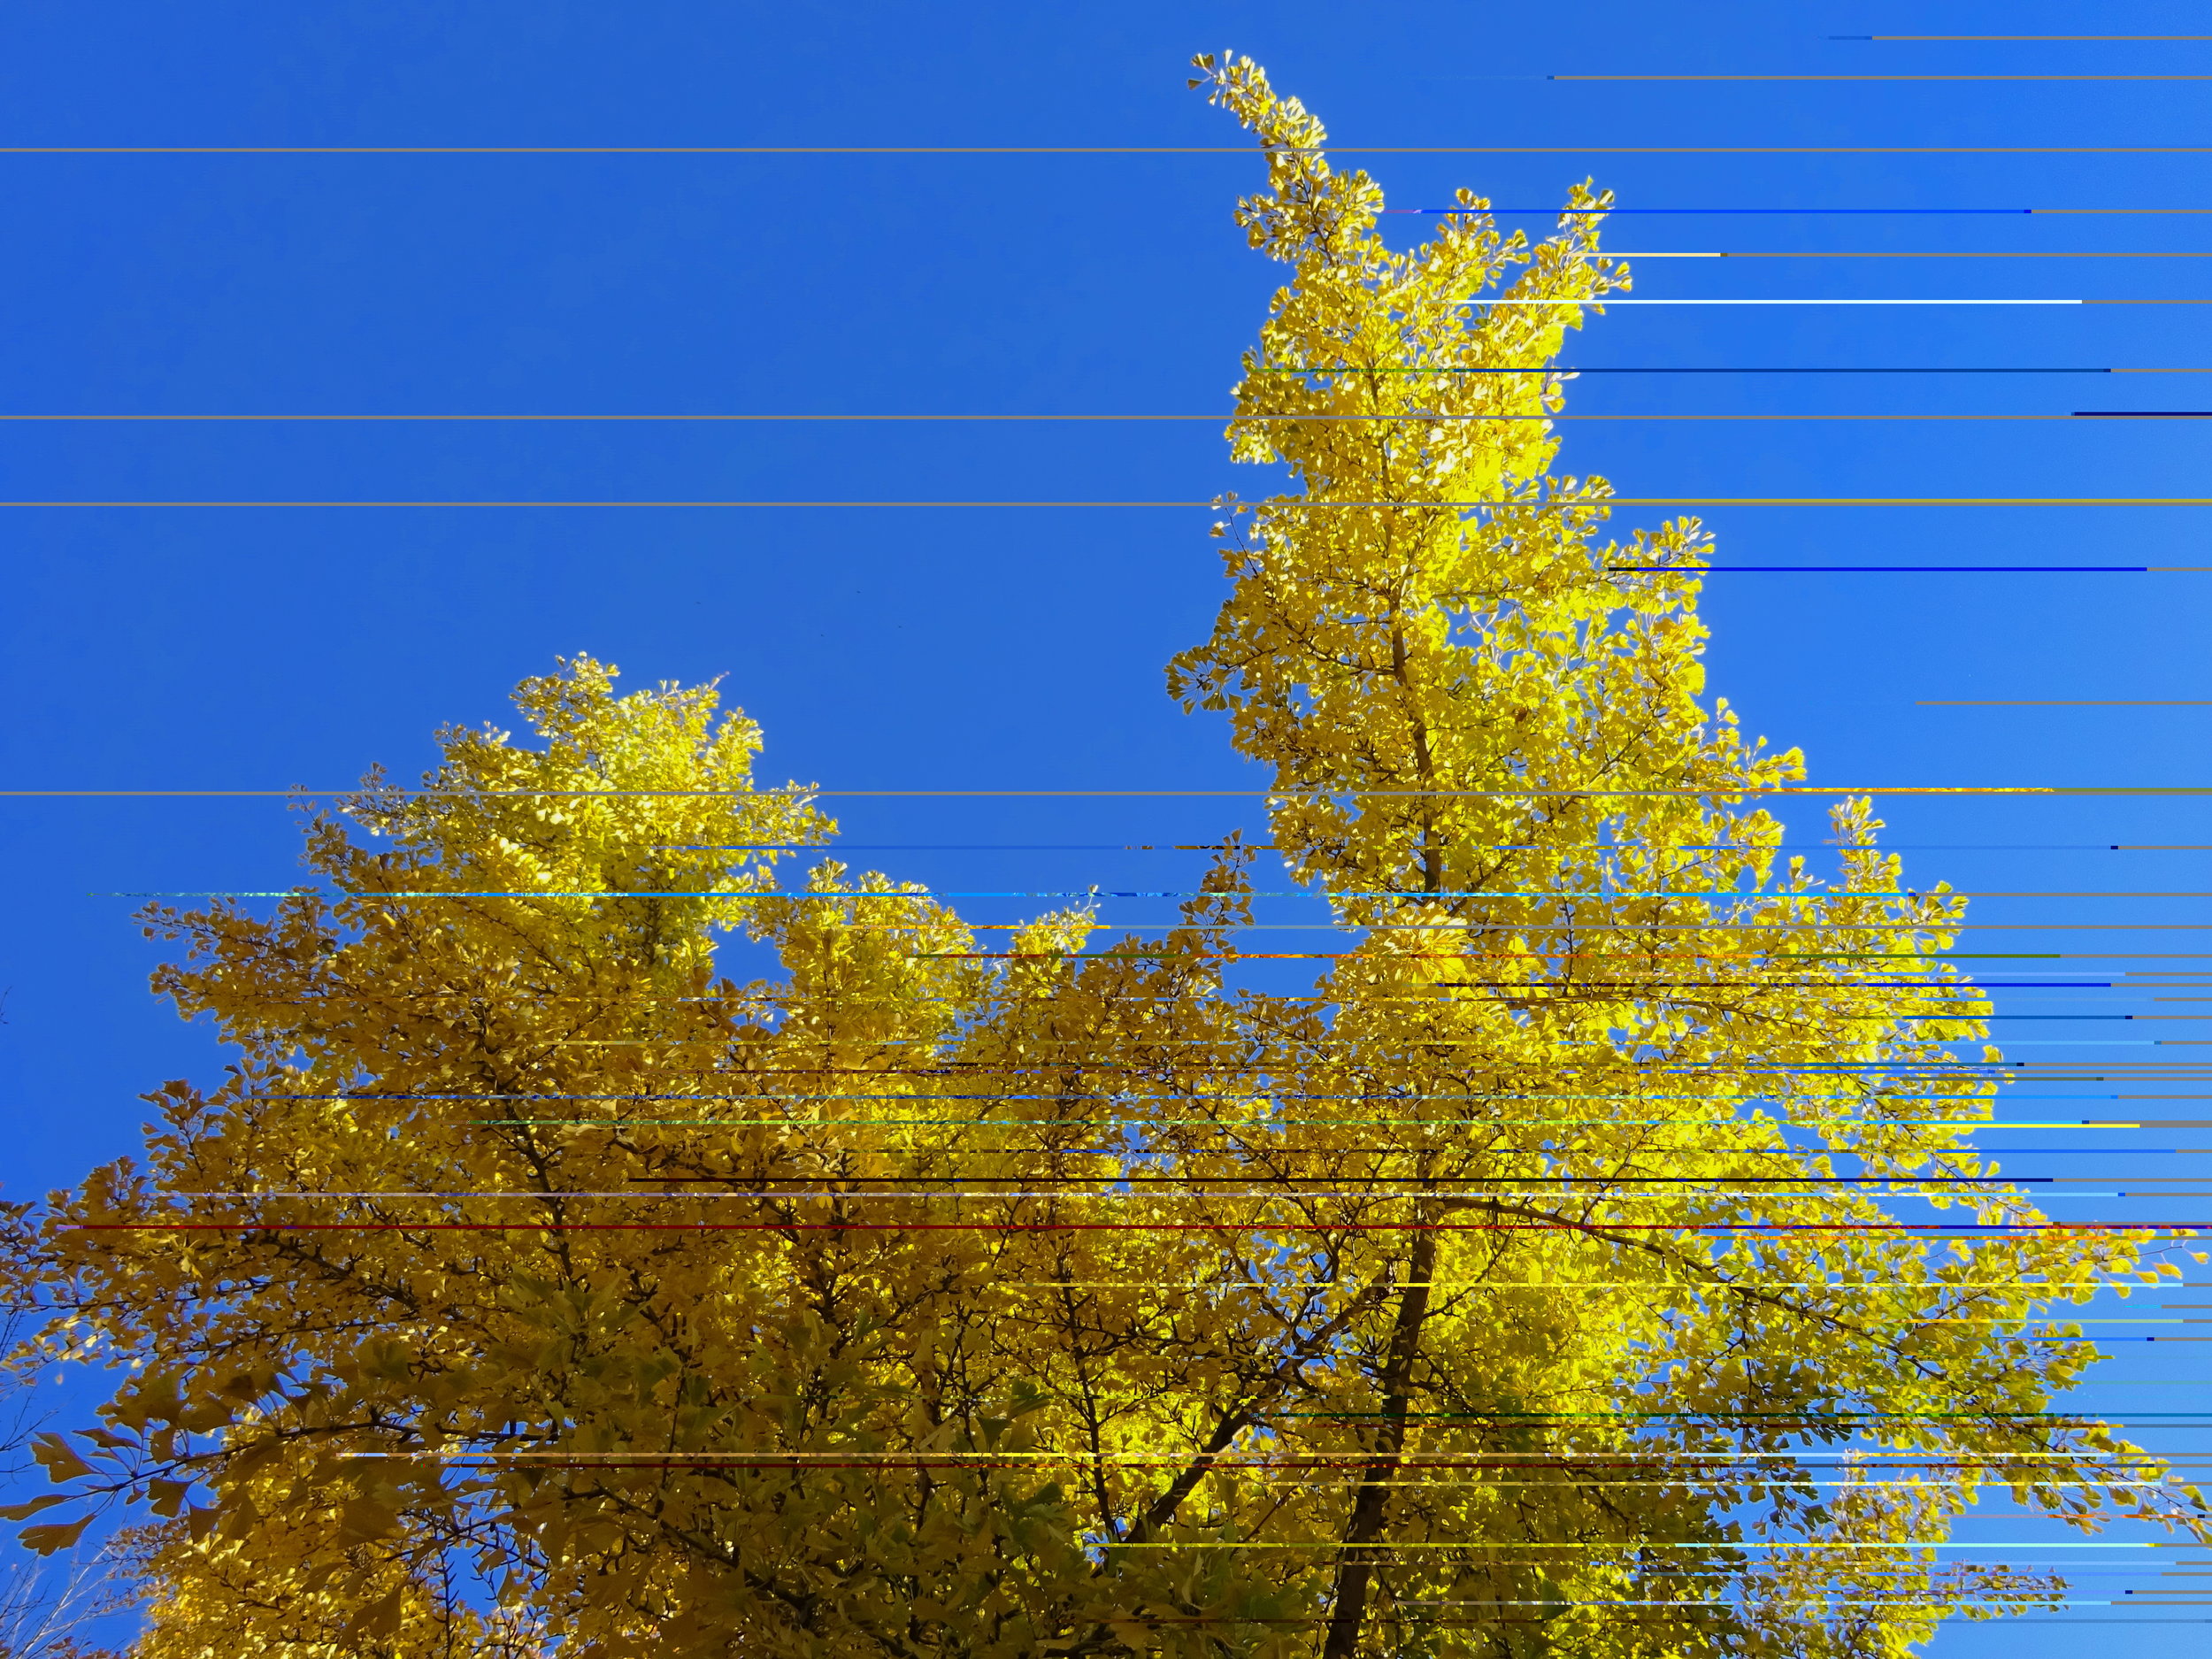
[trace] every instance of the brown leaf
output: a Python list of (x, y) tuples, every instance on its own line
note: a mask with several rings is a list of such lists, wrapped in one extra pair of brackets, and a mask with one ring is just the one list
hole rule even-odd
[(42, 1555), (49, 1555), (74, 1547), (93, 1517), (88, 1514), (71, 1522), (29, 1526), (21, 1530), (17, 1536), (24, 1546)]

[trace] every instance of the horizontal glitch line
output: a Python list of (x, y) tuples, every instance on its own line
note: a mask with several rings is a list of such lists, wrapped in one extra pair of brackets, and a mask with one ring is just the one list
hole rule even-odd
[(1888, 572), (1892, 576), (1901, 571), (2069, 571), (2078, 573), (2092, 571), (2132, 572), (2141, 576), (2151, 571), (2185, 571), (2212, 566), (2187, 566), (2184, 564), (1609, 564), (1605, 570), (1629, 575), (1724, 575), (1731, 570), (1769, 573), (1847, 571), (1851, 572)]
[[(59, 1231), (157, 1233), (218, 1231), (231, 1233), (356, 1232), (579, 1232), (590, 1231), (711, 1232), (879, 1232), (988, 1231), (1008, 1232), (1211, 1232), (1217, 1221), (1128, 1223), (1058, 1221), (1028, 1223), (977, 1222), (575, 1222), (562, 1220), (517, 1222), (322, 1223), (242, 1219), (225, 1222), (165, 1222), (64, 1225)], [(1371, 1222), (1348, 1225), (1269, 1223), (1269, 1233), (1402, 1232), (1482, 1233), (1534, 1231), (1591, 1233), (1671, 1233), (1766, 1237), (1794, 1233), (1945, 1233), (2000, 1238), (2045, 1231), (2125, 1233), (2196, 1231), (2212, 1225), (2212, 1220), (2118, 1222), (2076, 1221), (2033, 1223), (1695, 1223), (1685, 1224), (1601, 1222), (1426, 1223)]]
[[(1031, 1467), (1039, 1463), (1059, 1462), (1179, 1469), (1190, 1459), (1131, 1454), (1093, 1454), (1079, 1450), (1044, 1452), (948, 1452), (887, 1450), (879, 1452), (702, 1451), (459, 1448), (448, 1451), (340, 1453), (347, 1460), (504, 1463), (552, 1461), (580, 1467), (746, 1466), (765, 1468)], [(1651, 1454), (1594, 1460), (1557, 1456), (1511, 1458), (1412, 1455), (1398, 1459), (1398, 1467), (1413, 1470), (1563, 1472), (1572, 1469), (1622, 1470), (1671, 1486), (1695, 1475), (1669, 1468), (1682, 1462), (1724, 1464), (1719, 1479), (1770, 1485), (1755, 1478), (1763, 1471), (1738, 1470), (1742, 1455)], [(1993, 1452), (1979, 1457), (1903, 1463), (1804, 1459), (1805, 1470), (1830, 1472), (1864, 1471), (1862, 1478), (1822, 1486), (1876, 1486), (1902, 1484), (1872, 1478), (1879, 1472), (1968, 1471), (1987, 1475), (2014, 1461), (2006, 1452)], [(1339, 1456), (1287, 1452), (1276, 1457), (1219, 1456), (1209, 1466), (1288, 1474), (1363, 1466), (1373, 1462), (1373, 1453)], [(2086, 1468), (2115, 1477), (2139, 1477), (2112, 1485), (2162, 1484), (2139, 1479), (2146, 1468), (2163, 1469), (2168, 1459), (2148, 1455), (2138, 1461), (2097, 1463), (2093, 1454), (2082, 1460)], [(1601, 1484), (1633, 1485), (1646, 1482), (1611, 1480)]]
[[(1252, 1205), (1256, 1212), (1310, 1200), (1391, 1202), (1418, 1199), (1418, 1193), (1317, 1188), (1294, 1183), (1271, 1189), (1201, 1190), (1166, 1195), (1150, 1193), (1065, 1192), (1049, 1189), (953, 1192), (933, 1190), (719, 1192), (711, 1194), (557, 1193), (526, 1196), (538, 1202), (565, 1203), (586, 1201), (629, 1200), (702, 1204), (716, 1201), (856, 1203), (861, 1202), (984, 1203), (1054, 1201), (1066, 1203), (1127, 1201), (1153, 1204), (1164, 1196)], [(1579, 1198), (1595, 1199), (1609, 1206), (1676, 1204), (1755, 1198), (1855, 1202), (1871, 1196), (1855, 1193), (1788, 1190), (1769, 1193), (1667, 1194), (1637, 1193), (1562, 1194), (1549, 1191), (1494, 1191), (1483, 1194), (1481, 1201)], [(446, 1194), (271, 1194), (289, 1201), (365, 1198), (386, 1202), (417, 1199), (443, 1204), (452, 1202)], [(2170, 1194), (2097, 1192), (2038, 1194), (2037, 1202), (2118, 1197), (2157, 1198)], [(2212, 1322), (2177, 1317), (2086, 1319), (2088, 1324), (2181, 1325)], [(2155, 1335), (2141, 1338), (2102, 1336), (2099, 1340), (2212, 1341), (2212, 1338)], [(233, 1217), (214, 1225), (250, 1229), (265, 1224), (249, 1217)], [(1902, 1183), (1889, 1183), (1897, 1197), (1928, 1197), (1932, 1193), (1908, 1190)], [(1929, 1322), (1952, 1325), (2002, 1322), (1947, 1317)], [(576, 1223), (549, 1221), (501, 1225), (556, 1227)], [(479, 1200), (506, 1196), (494, 1194), (464, 1195)], [(1617, 1224), (1601, 1219), (1587, 1225), (1607, 1226)], [(1947, 1199), (1958, 1195), (1934, 1188)], [(1263, 1225), (1255, 1213), (1250, 1225)]]
[(1906, 206), (1890, 207), (1840, 206), (1667, 206), (1515, 207), (1484, 204), (1472, 207), (1456, 204), (1446, 206), (1386, 207), (1378, 211), (1385, 214), (1465, 216), (1479, 214), (1571, 214), (1593, 218), (1624, 215), (1760, 216), (2031, 216), (2039, 211), (2032, 207)]
[[(1064, 1198), (1074, 1199), (1154, 1198), (1160, 1194), (1106, 1190), (1067, 1192), (1052, 1189), (1098, 1183), (1184, 1183), (1182, 1177), (1110, 1176), (1085, 1178), (1038, 1176), (1026, 1178), (1024, 1187), (961, 1192), (935, 1187), (850, 1191), (826, 1187), (755, 1189), (723, 1188), (707, 1192), (550, 1190), (204, 1192), (173, 1194), (183, 1198), (245, 1201), (367, 1200), (396, 1201), (497, 1200), (539, 1202), (574, 1200), (631, 1200), (692, 1202), (782, 1199), (819, 1200)], [(1766, 1176), (1667, 1177), (1602, 1176), (1536, 1178), (1553, 1186), (1681, 1185), (1703, 1187), (1713, 1182), (1771, 1182), (1790, 1189), (1824, 1182), (1907, 1187), (1983, 1182), (1983, 1177), (1832, 1177)], [(1274, 1199), (1287, 1195), (1373, 1199), (1418, 1198), (1421, 1193), (1315, 1188), (1292, 1177), (1271, 1186), (1193, 1189), (1174, 1195), (1210, 1199)], [(1716, 1191), (1692, 1194), (1617, 1192), (1604, 1194), (1610, 1202), (1684, 1201), (1694, 1198), (1862, 1198), (1867, 1194), (1794, 1190), (1747, 1194)], [(2099, 1190), (2037, 1195), (2039, 1200), (2212, 1195), (2199, 1192), (2182, 1194)], [(1419, 1177), (1410, 1175), (1354, 1178), (1421, 1187), (1427, 1182), (1483, 1186), (1493, 1177)], [(2160, 1178), (2108, 1175), (2101, 1177), (2004, 1177), (2004, 1185), (2055, 1184), (2061, 1180), (2154, 1180)], [(1485, 1187), (1486, 1197), (1557, 1199), (1558, 1192)], [(2176, 1318), (2099, 1317), (2093, 1323), (2125, 1325), (2212, 1323)], [(927, 1179), (956, 1185), (1009, 1179), (1002, 1177), (941, 1175)], [(856, 1183), (906, 1180), (910, 1176), (842, 1176)], [(1978, 1323), (1972, 1318), (1953, 1317), (1943, 1323)]]
[(1789, 365), (1635, 365), (1632, 366), (1543, 365), (1378, 367), (1341, 365), (1332, 366), (1265, 366), (1248, 372), (1256, 375), (1425, 375), (1540, 373), (1569, 376), (1606, 373), (1787, 373), (2006, 374), (2212, 373), (2212, 368), (2186, 366), (2158, 367), (2093, 366)]
[[(778, 413), (619, 413), (333, 412), (320, 413), (0, 413), (0, 423), (42, 424), (479, 423), (843, 424), (890, 423), (1222, 423), (1241, 421), (1440, 425), (1448, 423), (1854, 422), (2058, 422), (2086, 415), (2208, 416), (2212, 411), (2074, 411), (2061, 414), (1448, 414), (1431, 412), (1346, 415), (1290, 413), (1248, 413), (1228, 411), (1214, 413), (974, 413), (956, 412)], [(1656, 372), (1760, 372), (1763, 371), (1654, 371)]]
[[(664, 156), (1216, 155), (1250, 157), (1262, 153), (1249, 143), (1215, 145), (1014, 145), (448, 146), (148, 145), (141, 146), (0, 146), (0, 156), (150, 156), (181, 155), (259, 156), (565, 156), (569, 155)], [(2212, 154), (2212, 146), (1564, 146), (1387, 145), (1328, 143), (1273, 150), (1276, 154), (1535, 155), (1636, 154)]]
[[(1007, 852), (1018, 851), (1224, 850), (1223, 843), (1159, 844), (1101, 843), (854, 843), (841, 841), (772, 843), (658, 844), (654, 850), (829, 851), (856, 852), (896, 851), (934, 851)], [(2165, 845), (2097, 843), (2033, 844), (1921, 844), (1885, 842), (1881, 852), (1951, 850), (2212, 850), (2212, 843)], [(2001, 703), (1991, 700), (1922, 701), (1913, 706), (2212, 706), (2212, 702), (2077, 703), (2049, 700)], [(1675, 851), (1742, 851), (1747, 849), (1736, 843), (1649, 843), (1638, 840), (1614, 845), (1658, 844)], [(1827, 850), (1838, 842), (1774, 842), (1774, 851)], [(1541, 850), (1533, 844), (1484, 844), (1482, 851)], [(1241, 844), (1254, 850), (1276, 850), (1274, 843), (1253, 841)]]
[[(1224, 509), (1218, 500), (1137, 499), (0, 499), (0, 508), (68, 509), (293, 508), (520, 509)], [(1574, 508), (1593, 511), (1627, 506), (2210, 506), (2212, 497), (1732, 497), (1680, 495), (1637, 497), (1611, 495), (1593, 498), (1420, 500), (1351, 500), (1270, 499), (1239, 506), (1276, 510), (1409, 508)]]
[[(1536, 787), (1501, 790), (1067, 788), (876, 789), (802, 787), (753, 790), (471, 790), (472, 797), (534, 799), (658, 798), (734, 798), (787, 795), (807, 798), (1106, 798), (1367, 799), (1691, 798), (1843, 794), (2076, 796), (2100, 795), (2185, 796), (2212, 795), (2212, 787), (1889, 786), (1838, 785), (1778, 785), (1771, 787), (1717, 787), (1702, 789), (1590, 789)], [(334, 789), (87, 788), (0, 789), (0, 797), (291, 797), (302, 795), (352, 795), (364, 792), (358, 784)], [(449, 794), (450, 790), (379, 785), (379, 794), (419, 796)]]
[[(1869, 1448), (1854, 1454), (1828, 1451), (1678, 1451), (1646, 1446), (1634, 1449), (1593, 1452), (1557, 1450), (1510, 1453), (1411, 1453), (1402, 1460), (1409, 1465), (1553, 1471), (1576, 1467), (1655, 1472), (1670, 1465), (1704, 1464), (1756, 1475), (1762, 1463), (1782, 1463), (1793, 1470), (1874, 1474), (1906, 1470), (1989, 1470), (2025, 1463), (2060, 1462), (2122, 1476), (2176, 1463), (2200, 1468), (2208, 1461), (2200, 1455), (2184, 1454), (2177, 1459), (2152, 1452), (2122, 1453), (2027, 1451), (1995, 1448), (1933, 1452)], [(861, 1453), (850, 1449), (671, 1452), (653, 1449), (593, 1451), (572, 1446), (543, 1445), (505, 1448), (477, 1447), (340, 1452), (342, 1460), (441, 1461), (455, 1457), (594, 1457), (657, 1460), (670, 1455), (772, 1460), (892, 1458), (903, 1462), (985, 1462), (1011, 1465), (1062, 1460), (1180, 1468), (1189, 1462), (1189, 1454), (1010, 1448), (935, 1453), (920, 1448)], [(1288, 1469), (1354, 1465), (1371, 1461), (1371, 1454), (1348, 1455), (1290, 1451), (1264, 1455), (1248, 1448), (1222, 1455), (1216, 1465)], [(1148, 1282), (1152, 1288), (1209, 1288), (1219, 1281)], [(1026, 1281), (1027, 1287), (1094, 1287), (1065, 1280)], [(1552, 1285), (1495, 1283), (1497, 1288), (1559, 1288)], [(2011, 1288), (1985, 1281), (1976, 1281), (1976, 1288)], [(1648, 1285), (1616, 1285), (1590, 1287), (1646, 1288)], [(1234, 1287), (1259, 1287), (1260, 1281), (1244, 1281)]]
[(2187, 250), (1819, 250), (1636, 251), (1608, 250), (1603, 256), (1614, 259), (1661, 258), (2002, 258), (2212, 257), (2212, 251)]
[(2212, 35), (1830, 35), (1829, 40), (1886, 42), (2212, 42)]
[(2212, 81), (2212, 73), (1970, 73), (1865, 74), (1846, 73), (1572, 73), (1543, 76), (1552, 81), (1666, 81), (1801, 82), (1822, 81), (1865, 82), (1949, 82), (1970, 81), (1995, 82), (2045, 81), (2159, 82)]
[[(1618, 1550), (1626, 1553), (1643, 1548), (1725, 1551), (1742, 1549), (1844, 1549), (1863, 1550), (2041, 1548), (2155, 1548), (2162, 1544), (2112, 1541), (2040, 1543), (2028, 1540), (1962, 1542), (1932, 1539), (1874, 1542), (1825, 1540), (1798, 1542), (1670, 1542), (1644, 1540), (1617, 1543), (1561, 1542), (1490, 1543), (1459, 1540), (1396, 1540), (1367, 1548), (1391, 1550), (1417, 1548), (1455, 1549)], [(1180, 1540), (1167, 1542), (1113, 1542), (1102, 1547), (1108, 1549), (1250, 1548), (1308, 1549), (1334, 1555), (1345, 1548), (1340, 1539), (1311, 1541)], [(1808, 1413), (1793, 1415), (1791, 1421), (1813, 1421), (1891, 1414)], [(2060, 1414), (1972, 1414), (1968, 1419), (1978, 1421), (1989, 1415), (2046, 1416)], [(1749, 1414), (1715, 1413), (1718, 1418)], [(1917, 1420), (1915, 1414), (1893, 1414)]]
[(1463, 307), (1528, 305), (1534, 306), (1587, 306), (1599, 309), (1614, 306), (1655, 305), (1954, 305), (1958, 306), (2039, 305), (2107, 306), (2127, 305), (2212, 305), (2212, 300), (2190, 299), (1989, 298), (1846, 298), (1826, 297), (1780, 298), (1621, 298), (1606, 296), (1555, 299), (1518, 299), (1508, 297), (1455, 302)]
[(2212, 301), (2189, 300), (2110, 301), (2074, 298), (1885, 298), (1844, 297), (1621, 298), (1606, 296), (1556, 299), (1519, 299), (1509, 297), (1457, 302), (1465, 306), (1540, 306), (1558, 307), (1581, 305), (1606, 308), (1633, 305), (1789, 305), (2078, 306), (2095, 304), (2200, 304)]
[[(283, 889), (129, 890), (87, 894), (90, 897), (295, 897), (394, 899), (514, 898), (569, 898), (765, 900), (865, 899), (906, 901), (937, 898), (1022, 898), (1035, 899), (1209, 897), (1209, 889), (1118, 890), (1096, 887), (1059, 890), (983, 890), (935, 889), (911, 891), (790, 889), (688, 890), (629, 889), (388, 890), (354, 893), (294, 887)], [(1417, 899), (1516, 898), (1556, 900), (1630, 900), (1716, 897), (1750, 901), (1818, 901), (1926, 897), (1921, 890), (1810, 889), (1802, 891), (1717, 889), (1668, 890), (1245, 890), (1239, 896), (1250, 898)], [(2212, 898), (2212, 891), (1953, 890), (1955, 897)], [(1070, 955), (1150, 956), (1164, 952), (1145, 949), (1087, 953), (1041, 950), (1018, 954), (1053, 959)]]
[[(2076, 1412), (1983, 1411), (1954, 1413), (1906, 1413), (1843, 1411), (1733, 1411), (1724, 1408), (1704, 1411), (1646, 1411), (1568, 1413), (1479, 1411), (1472, 1412), (1409, 1412), (1405, 1415), (1411, 1420), (1578, 1420), (1626, 1418), (1643, 1420), (1770, 1420), (1793, 1422), (1834, 1418), (1893, 1421), (1940, 1421), (2032, 1420), (2047, 1418), (2081, 1419), (2085, 1414)], [(1271, 1411), (1266, 1415), (1285, 1419), (1371, 1419), (1382, 1414), (1374, 1412), (1317, 1412)], [(2136, 1412), (2130, 1415), (2144, 1418), (2212, 1418), (2212, 1411)], [(2158, 1541), (2125, 1545), (2129, 1548), (2199, 1548), (2195, 1543)]]
[[(1621, 215), (1732, 216), (1914, 216), (2191, 215), (2212, 212), (2212, 208), (2065, 208), (2024, 206), (1979, 207), (1955, 206), (1694, 206), (1514, 207), (1453, 205), (1449, 206), (1383, 208), (1380, 212), (1417, 215), (1466, 216), (1482, 213), (1548, 214), (1594, 218)], [(2192, 78), (2212, 80), (2212, 75)]]

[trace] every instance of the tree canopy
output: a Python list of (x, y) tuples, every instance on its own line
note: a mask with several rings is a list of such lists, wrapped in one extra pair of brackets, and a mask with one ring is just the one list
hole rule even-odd
[[(1205, 58), (1194, 82), (1256, 135), (1270, 176), (1237, 211), (1255, 249), (1289, 267), (1238, 388), (1232, 452), (1288, 478), (1215, 526), (1230, 588), (1211, 636), (1169, 665), (1169, 690), (1272, 772), (1265, 848), (1228, 839), (1173, 929), (1108, 940), (1088, 910), (1041, 916), (997, 949), (921, 887), (825, 856), (836, 832), (808, 787), (756, 782), (757, 729), (699, 687), (616, 694), (613, 669), (580, 656), (516, 693), (534, 739), (455, 728), (419, 788), (371, 778), (341, 811), (308, 814), (305, 886), (270, 907), (151, 908), (145, 926), (181, 948), (155, 987), (236, 1050), (221, 1086), (166, 1085), (143, 1154), (8, 1216), (6, 1274), (43, 1322), (12, 1357), (21, 1380), (61, 1360), (108, 1368), (97, 1424), (39, 1443), (58, 1491), (14, 1509), (34, 1548), (65, 1548), (108, 1502), (150, 1508), (148, 1659), (206, 1655), (762, 1655), (762, 1659), (1029, 1659), (1029, 1655), (1901, 1655), (1945, 1618), (2049, 1601), (2048, 1576), (1937, 1562), (1932, 1547), (1984, 1492), (2090, 1529), (2129, 1515), (2212, 1538), (2198, 1494), (2062, 1394), (2098, 1358), (2064, 1309), (2170, 1271), (2144, 1235), (2054, 1228), (1972, 1146), (1996, 1094), (1983, 995), (1947, 956), (1963, 906), (1944, 886), (1911, 891), (1863, 799), (1833, 805), (1836, 874), (1783, 857), (1767, 799), (1804, 776), (1703, 692), (1696, 520), (1607, 541), (1609, 485), (1555, 472), (1562, 341), (1630, 279), (1597, 245), (1608, 196), (1578, 187), (1547, 240), (1503, 235), (1473, 194), (1408, 251), (1379, 236), (1380, 188), (1328, 162), (1321, 125), (1247, 60)], [(1240, 970), (1255, 856), (1271, 850), (1333, 910), (1343, 949), (1308, 992), (1256, 990)], [(734, 930), (773, 949), (777, 973), (740, 984), (717, 969), (716, 939)]]

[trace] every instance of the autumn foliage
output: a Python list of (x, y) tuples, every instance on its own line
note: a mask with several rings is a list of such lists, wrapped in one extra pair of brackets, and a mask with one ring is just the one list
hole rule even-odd
[[(1606, 196), (1577, 188), (1548, 241), (1502, 235), (1476, 196), (1408, 252), (1378, 236), (1379, 186), (1327, 163), (1320, 125), (1247, 62), (1201, 59), (1202, 86), (1259, 138), (1270, 178), (1238, 219), (1288, 277), (1247, 361), (1230, 438), (1238, 459), (1287, 466), (1294, 487), (1221, 516), (1229, 594), (1211, 638), (1170, 665), (1170, 689), (1271, 771), (1271, 849), (1335, 909), (1345, 952), (1306, 995), (1261, 994), (1239, 980), (1252, 852), (1230, 839), (1173, 930), (1109, 940), (1087, 911), (1048, 916), (993, 945), (921, 888), (824, 856), (836, 830), (804, 787), (755, 782), (756, 729), (696, 687), (616, 694), (611, 669), (582, 657), (516, 694), (532, 738), (457, 729), (419, 789), (371, 783), (304, 833), (311, 884), (276, 904), (147, 913), (180, 952), (156, 987), (234, 1048), (226, 1082), (163, 1088), (145, 1154), (12, 1217), (7, 1273), (45, 1322), (15, 1363), (111, 1367), (97, 1425), (42, 1442), (57, 1489), (25, 1537), (50, 1549), (123, 1497), (158, 1517), (146, 1655), (749, 1655), (775, 1659), (1029, 1659), (1035, 1655), (1836, 1655), (1902, 1653), (1946, 1616), (2048, 1601), (2050, 1579), (1932, 1556), (1978, 1489), (2090, 1527), (2131, 1514), (2208, 1533), (2200, 1502), (2096, 1419), (2054, 1404), (2097, 1357), (2060, 1315), (2107, 1283), (2155, 1279), (2157, 1241), (2054, 1229), (1972, 1149), (1995, 1087), (1971, 1056), (1987, 1002), (1946, 957), (1962, 902), (1905, 886), (1863, 800), (1834, 807), (1835, 874), (1779, 856), (1780, 823), (1757, 803), (1803, 775), (1702, 695), (1695, 520), (1606, 541), (1608, 485), (1554, 473), (1563, 335), (1629, 280), (1596, 243)], [(778, 975), (743, 985), (717, 972), (718, 932), (772, 946)]]

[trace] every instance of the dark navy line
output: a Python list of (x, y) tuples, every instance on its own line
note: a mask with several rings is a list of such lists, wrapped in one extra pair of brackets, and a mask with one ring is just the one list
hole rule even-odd
[(2088, 410), (2078, 410), (2070, 412), (2078, 418), (2212, 418), (2212, 411)]

